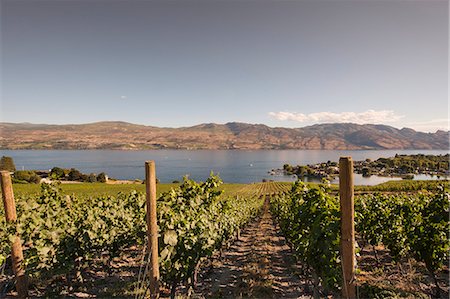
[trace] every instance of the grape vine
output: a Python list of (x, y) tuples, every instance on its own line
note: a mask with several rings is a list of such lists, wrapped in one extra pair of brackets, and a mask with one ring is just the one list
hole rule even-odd
[[(4, 210), (0, 208), (0, 266), (4, 264), (10, 255), (10, 237), (18, 233), (22, 241), (26, 271), (29, 276), (43, 279), (57, 273), (66, 273), (69, 279), (82, 280), (84, 271), (95, 258), (106, 255), (111, 259), (118, 256), (123, 248), (144, 243), (146, 235), (145, 202), (144, 195), (133, 191), (128, 194), (120, 193), (116, 196), (80, 198), (63, 195), (58, 185), (43, 185), (39, 197), (16, 198), (17, 220), (14, 224), (5, 224)], [(159, 258), (162, 284), (174, 287), (183, 282), (192, 282), (201, 259), (209, 256), (226, 241), (233, 237), (237, 229), (258, 215), (264, 201), (263, 197), (242, 195), (224, 196), (218, 188), (222, 182), (217, 176), (212, 175), (208, 180), (198, 183), (186, 178), (180, 186), (162, 194), (157, 200), (157, 210), (159, 230)]]
[(365, 241), (374, 246), (382, 243), (389, 251), (394, 260), (399, 262), (402, 257), (409, 256), (423, 262), (433, 278), (439, 293), (439, 288), (435, 274), (448, 261), (450, 246), (448, 234), (449, 228), (449, 193), (442, 187), (436, 192), (423, 192), (412, 195), (388, 195), (376, 194), (359, 197), (356, 202), (356, 229), (361, 235)]
[(164, 282), (171, 284), (172, 294), (179, 282), (195, 282), (195, 275), (201, 258), (209, 256), (234, 234), (237, 229), (245, 224), (258, 214), (263, 204), (263, 199), (259, 197), (249, 197), (243, 198), (238, 195), (234, 197), (222, 197), (222, 192), (216, 189), (222, 183), (217, 176), (212, 176), (203, 183), (199, 183), (185, 179), (179, 188), (162, 194), (158, 200), (158, 223), (161, 235), (160, 242), (160, 270)]
[(328, 195), (324, 187), (310, 189), (299, 180), (292, 185), (292, 189), (288, 192), (273, 197), (271, 201), (271, 210), (279, 222), (282, 230), (294, 249), (300, 261), (304, 262), (310, 269), (316, 285), (322, 284), (326, 293), (338, 290), (341, 279), (339, 243), (340, 243), (340, 225), (339, 204), (335, 197)]
[[(448, 235), (449, 225), (449, 194), (443, 186), (436, 192), (430, 192), (426, 191), (415, 194), (402, 194), (390, 195), (376, 194), (360, 196), (355, 199), (355, 229), (365, 242), (374, 246), (382, 244), (388, 249), (394, 261), (398, 262), (405, 256), (413, 257), (417, 260), (423, 262), (433, 278), (439, 292), (436, 274), (448, 260), (450, 247)], [(280, 227), (301, 261), (309, 266), (317, 284), (321, 284), (326, 292), (338, 291), (341, 278), (339, 252), (340, 232), (340, 215), (338, 198), (330, 195), (324, 187), (308, 189), (302, 182), (295, 182), (290, 191), (274, 196), (271, 202), (272, 212), (280, 223)]]

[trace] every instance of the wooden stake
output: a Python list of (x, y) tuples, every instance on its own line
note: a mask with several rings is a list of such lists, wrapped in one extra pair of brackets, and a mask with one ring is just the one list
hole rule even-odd
[(341, 254), (343, 278), (343, 285), (342, 289), (344, 298), (349, 298), (351, 299), (356, 298), (355, 277), (355, 241), (354, 218), (354, 197), (353, 174), (353, 162), (351, 157), (341, 157), (339, 161), (339, 183), (340, 197), (341, 219)]
[[(16, 289), (18, 293), (18, 298), (26, 298), (28, 295), (27, 275), (26, 277), (23, 261), (23, 254), (20, 237), (16, 235), (13, 239), (11, 250), (12, 264), (13, 271), (16, 277)], [(14, 223), (17, 219), (15, 203), (14, 196), (10, 174), (8, 171), (1, 171), (0, 180), (2, 195), (3, 203), (5, 211), (5, 217), (7, 222)]]
[(10, 174), (8, 171), (1, 171), (1, 184), (2, 196), (5, 212), (5, 217), (7, 222), (12, 222), (16, 221), (17, 217), (16, 212), (15, 203), (12, 185)]
[(145, 161), (146, 185), (146, 204), (147, 225), (148, 247), (150, 254), (151, 269), (150, 273), (151, 279), (150, 284), (150, 288), (151, 298), (159, 298), (159, 274), (158, 251), (158, 230), (157, 223), (156, 200), (156, 182), (155, 161)]

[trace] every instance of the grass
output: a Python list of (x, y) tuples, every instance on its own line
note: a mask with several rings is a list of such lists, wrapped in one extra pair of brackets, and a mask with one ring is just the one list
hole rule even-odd
[[(143, 193), (145, 192), (145, 184), (116, 184), (94, 183), (79, 183), (77, 184), (61, 184), (62, 193), (69, 195), (92, 197), (99, 196), (115, 196), (118, 192), (128, 193), (134, 190)], [(445, 188), (449, 188), (449, 181), (415, 181), (403, 180), (401, 181), (391, 181), (373, 186), (355, 186), (355, 191), (386, 192), (408, 192), (422, 190), (436, 190), (439, 184), (444, 184)], [(13, 186), (15, 197), (31, 196), (37, 196), (41, 189), (39, 184), (14, 184)], [(245, 184), (225, 183), (220, 188), (225, 191), (225, 194), (234, 195), (242, 191), (261, 187), (262, 183), (250, 184)], [(179, 184), (173, 183), (168, 184), (157, 184), (157, 190), (158, 194), (169, 191), (172, 188), (179, 186)], [(286, 187), (282, 188), (287, 190), (292, 183), (285, 182), (286, 183), (277, 183)], [(339, 185), (331, 185), (331, 190), (338, 192)], [(306, 184), (311, 187), (316, 187), (319, 185), (311, 182)]]
[(357, 191), (394, 191), (392, 192), (401, 191), (413, 191), (428, 190), (432, 191), (433, 190), (437, 190), (438, 186), (443, 185), (447, 190), (449, 187), (449, 180), (395, 180), (386, 182), (373, 186), (356, 186), (355, 189)]

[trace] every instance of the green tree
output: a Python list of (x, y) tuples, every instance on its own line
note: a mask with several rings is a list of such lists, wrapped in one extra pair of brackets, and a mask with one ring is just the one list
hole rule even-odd
[(29, 170), (18, 170), (20, 171), (15, 171), (14, 174), (13, 182), (20, 183), (39, 183), (41, 179), (42, 178), (33, 171)]
[(363, 167), (362, 170), (362, 176), (365, 177), (369, 177), (371, 176), (371, 172), (370, 168), (366, 167)]
[(107, 180), (106, 174), (103, 172), (102, 172), (98, 174), (97, 179), (96, 177), (97, 182), (105, 183)]
[(284, 170), (287, 175), (288, 173), (288, 175), (293, 173), (293, 168), (292, 166), (288, 164), (284, 164), (283, 167)]
[(296, 174), (299, 176), (303, 176), (307, 175), (312, 174), (313, 171), (307, 166), (300, 165), (297, 167)]
[(74, 168), (71, 168), (68, 174), (68, 180), (71, 181), (82, 181), (83, 179), (83, 174), (78, 170)]
[(64, 178), (65, 176), (64, 169), (57, 167), (53, 167), (50, 172), (50, 176), (53, 178), (58, 179)]
[(89, 174), (87, 178), (87, 182), (88, 182), (92, 183), (97, 182), (97, 178), (95, 174), (94, 173), (90, 173), (92, 174)]
[(11, 172), (16, 170), (16, 168), (13, 160), (12, 157), (4, 156), (2, 156), (0, 160), (0, 170), (4, 170), (11, 171)]

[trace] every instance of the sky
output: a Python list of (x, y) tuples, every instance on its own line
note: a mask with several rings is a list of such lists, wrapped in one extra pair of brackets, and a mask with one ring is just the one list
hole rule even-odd
[(449, 128), (448, 77), (449, 63), (449, 1), (379, 0), (280, 0), (168, 0), (163, 1), (123, 0), (0, 0), (1, 98), (0, 121), (60, 124), (71, 124), (101, 121), (120, 121), (165, 127), (180, 127), (212, 122), (223, 123), (235, 121), (285, 127), (300, 127), (319, 123), (342, 122), (387, 124), (398, 128), (407, 127), (426, 132)]

